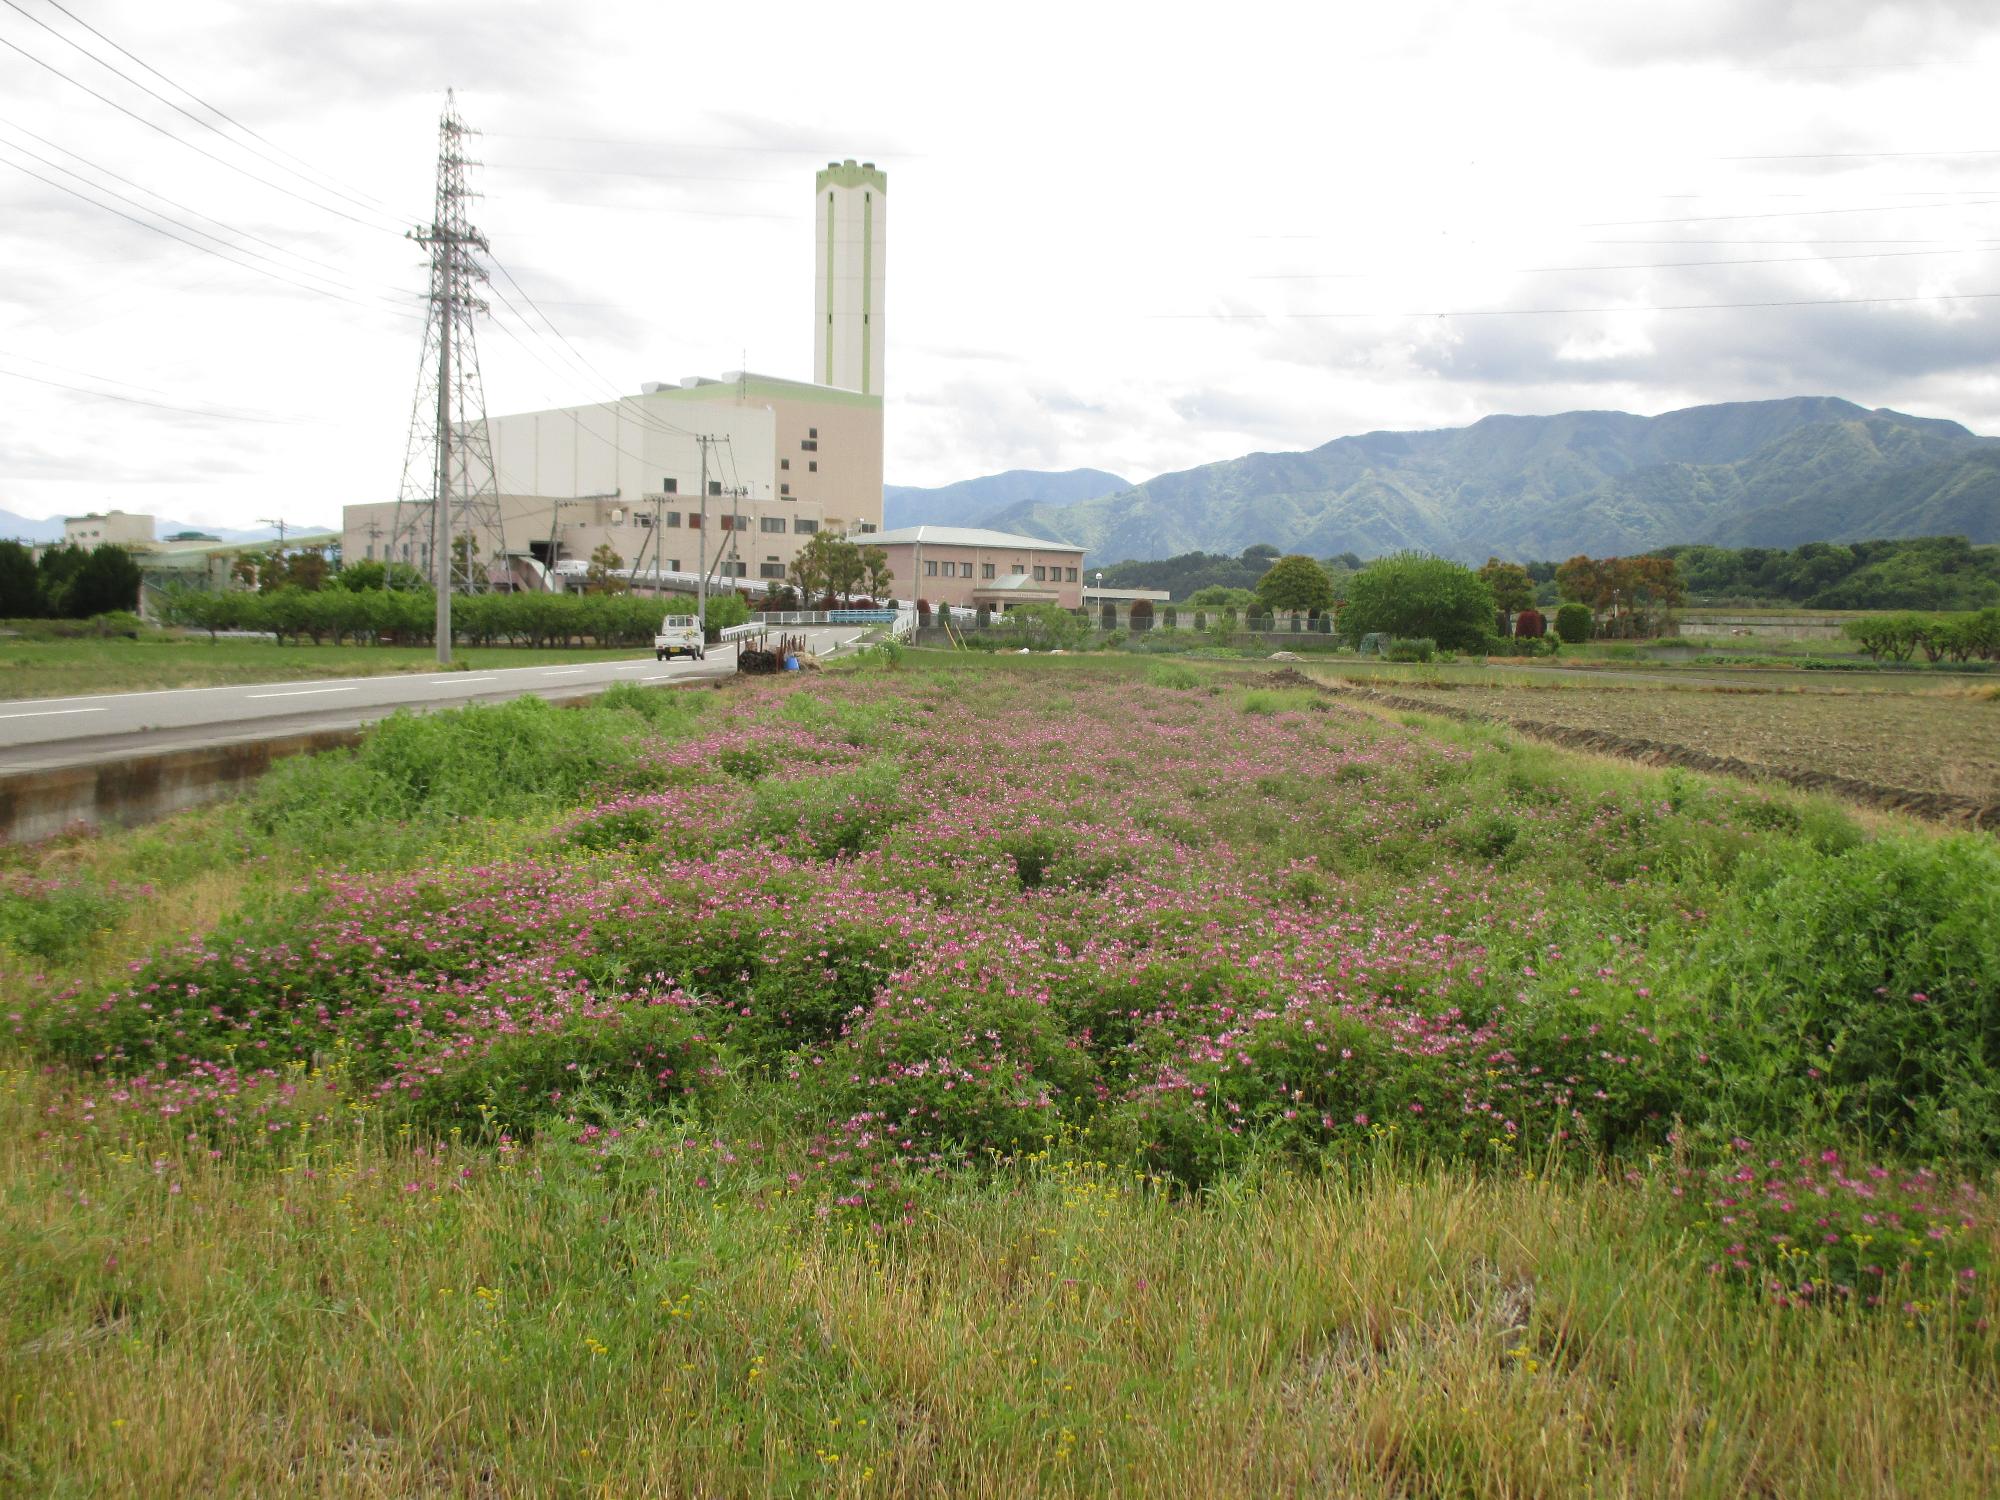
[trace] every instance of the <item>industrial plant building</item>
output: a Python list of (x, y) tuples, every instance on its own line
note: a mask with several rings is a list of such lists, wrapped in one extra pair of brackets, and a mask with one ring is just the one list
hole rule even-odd
[[(704, 565), (710, 580), (774, 581), (785, 577), (794, 554), (818, 531), (855, 536), (880, 531), (883, 503), (884, 272), (886, 261), (886, 176), (873, 163), (831, 163), (816, 175), (813, 378), (799, 381), (746, 372), (643, 385), (637, 394), (613, 401), (488, 419), (501, 535), (475, 535), (476, 556), (491, 559), (493, 580), (502, 587), (549, 589), (581, 574), (600, 545), (608, 545), (637, 583), (686, 588)], [(345, 560), (394, 560), (429, 571), (429, 546), (421, 535), (396, 537), (396, 501), (346, 506), (342, 519)]]

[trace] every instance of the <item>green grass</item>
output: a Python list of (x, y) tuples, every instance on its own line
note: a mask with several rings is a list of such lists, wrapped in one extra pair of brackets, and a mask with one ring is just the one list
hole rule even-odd
[[(1060, 1123), (1014, 1150), (908, 1174), (850, 1204), (814, 1170), (813, 1078), (783, 1080), (727, 1049), (700, 1097), (619, 1105), (616, 1084), (587, 1079), (532, 1132), (499, 1142), (474, 1079), (425, 1116), (371, 1092), (342, 1046), (288, 1063), (272, 1087), (334, 1088), (338, 1116), (264, 1145), (253, 1131), (193, 1134), (188, 1118), (78, 1117), (74, 1078), (21, 1032), (0, 1058), (0, 1495), (681, 1495), (1976, 1495), (2000, 1490), (2000, 1332), (1974, 1319), (1776, 1304), (1708, 1268), (1730, 1231), (1685, 1195), (1684, 1141), (1609, 1156), (1525, 1141), (1449, 1158), (1384, 1125), (1356, 1150), (1317, 1160), (1250, 1144), (1198, 1187), (1149, 1174)], [(517, 707), (410, 722), (269, 783), (249, 800), (139, 831), (0, 854), (0, 1017), (133, 984), (135, 962), (222, 923), (308, 913), (324, 860), (417, 873), (404, 915), (421, 915), (424, 881), (524, 858), (557, 862), (550, 887), (658, 880), (673, 838), (742, 833), (737, 860), (771, 859), (784, 902), (721, 934), (746, 943), (801, 925), (838, 871), (894, 914), (928, 901), (977, 913), (999, 899), (970, 864), (992, 855), (1010, 894), (1058, 928), (1132, 865), (1096, 821), (1121, 795), (1185, 856), (1149, 878), (1282, 884), (1273, 915), (1445, 931), (1464, 915), (1433, 879), (1458, 864), (1511, 996), (1524, 958), (1549, 973), (1535, 1000), (1564, 1041), (1619, 1013), (1576, 993), (1635, 943), (1698, 955), (1661, 1007), (1669, 1018), (1718, 985), (1776, 1032), (1791, 994), (1840, 989), (1849, 1041), (1918, 1059), (1935, 1009), (1898, 1009), (1896, 1034), (1872, 1035), (1871, 985), (1993, 987), (1947, 952), (1987, 952), (1969, 842), (1869, 839), (1832, 804), (1571, 756), (1483, 724), (1370, 725), (1245, 663), (908, 655), (806, 680), (684, 696), (631, 689), (574, 714)], [(934, 892), (896, 887), (927, 767), (961, 751), (952, 774), (976, 779), (1020, 727), (993, 710), (1028, 698), (1042, 716), (1024, 774), (980, 805), (1022, 817), (942, 842)], [(504, 1061), (552, 1093), (607, 1035), (522, 1035)], [(561, 962), (608, 986), (599, 939), (666, 943), (674, 906), (623, 927), (611, 901)], [(1213, 768), (1290, 735), (1396, 751), (1327, 762), (1260, 752), (1220, 794)], [(1968, 1146), (1973, 1249), (1997, 1258), (1991, 1166)], [(701, 819), (646, 821), (648, 788), (692, 786), (715, 803)], [(1808, 1036), (1784, 1034), (1768, 1103), (1803, 1087)], [(1149, 767), (1144, 722), (1210, 732)], [(1217, 976), (1253, 1005), (1256, 967), (1179, 976), (1181, 994)], [(1033, 1028), (1043, 1008), (993, 997), (993, 1025)], [(851, 960), (816, 939), (795, 987)], [(704, 761), (674, 758), (721, 722), (736, 737)], [(1962, 886), (1907, 887), (1934, 851)], [(822, 1042), (788, 1059), (833, 1053), (846, 1005), (828, 1007)], [(1564, 811), (1629, 836), (1586, 845)], [(573, 809), (610, 797), (601, 841)], [(708, 873), (685, 890), (690, 912), (723, 889)], [(1118, 731), (1081, 759), (1093, 717)], [(1420, 824), (1382, 821), (1416, 794)], [(649, 1006), (667, 1037), (681, 1013)]]
[[(0, 638), (0, 701), (138, 691), (436, 671), (436, 653), (431, 647), (409, 647), (278, 645), (269, 641), (182, 639), (165, 634), (131, 639), (36, 640)], [(635, 648), (536, 649), (503, 647), (458, 647), (453, 661), (471, 670), (631, 659), (647, 654)]]
[(171, 1141), (43, 1143), (41, 1084), (23, 1069), (0, 1079), (0, 1249), (10, 1280), (0, 1311), (0, 1492), (56, 1496), (261, 1494), (708, 1495), (1975, 1495), (2000, 1484), (2000, 1426), (1990, 1340), (1961, 1343), (1889, 1319), (1766, 1318), (1688, 1260), (1665, 1191), (1530, 1170), (1475, 1174), (1384, 1158), (1348, 1177), (1246, 1179), (1208, 1200), (1184, 1200), (1056, 1147), (936, 1194), (888, 1236), (842, 1217), (823, 1222), (777, 1178), (669, 1130), (652, 1149), (531, 1148), (509, 1162), (447, 1142), (432, 1153), (360, 1119), (299, 1149), (275, 1176)]

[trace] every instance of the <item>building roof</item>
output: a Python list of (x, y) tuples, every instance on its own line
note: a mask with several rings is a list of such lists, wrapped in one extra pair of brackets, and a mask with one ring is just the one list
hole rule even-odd
[(1080, 546), (985, 529), (932, 525), (920, 525), (872, 533), (866, 537), (866, 545), (918, 544), (985, 548), (999, 550), (1028, 551), (1051, 551), (1080, 554), (1085, 550)]

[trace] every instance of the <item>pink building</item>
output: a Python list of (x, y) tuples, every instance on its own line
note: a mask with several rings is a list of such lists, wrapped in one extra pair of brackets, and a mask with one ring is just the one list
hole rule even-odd
[(982, 529), (921, 525), (852, 538), (862, 546), (880, 546), (888, 555), (894, 596), (965, 610), (990, 609), (997, 613), (1022, 604), (1051, 603), (1070, 610), (1081, 609), (1083, 549), (1072, 545)]

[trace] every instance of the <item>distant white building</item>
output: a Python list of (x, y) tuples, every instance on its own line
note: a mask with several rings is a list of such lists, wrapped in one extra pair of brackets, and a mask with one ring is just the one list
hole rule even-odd
[(90, 513), (80, 517), (65, 517), (64, 522), (64, 542), (87, 550), (106, 545), (128, 547), (152, 545), (155, 539), (155, 518), (148, 514), (129, 513), (114, 509), (104, 513)]

